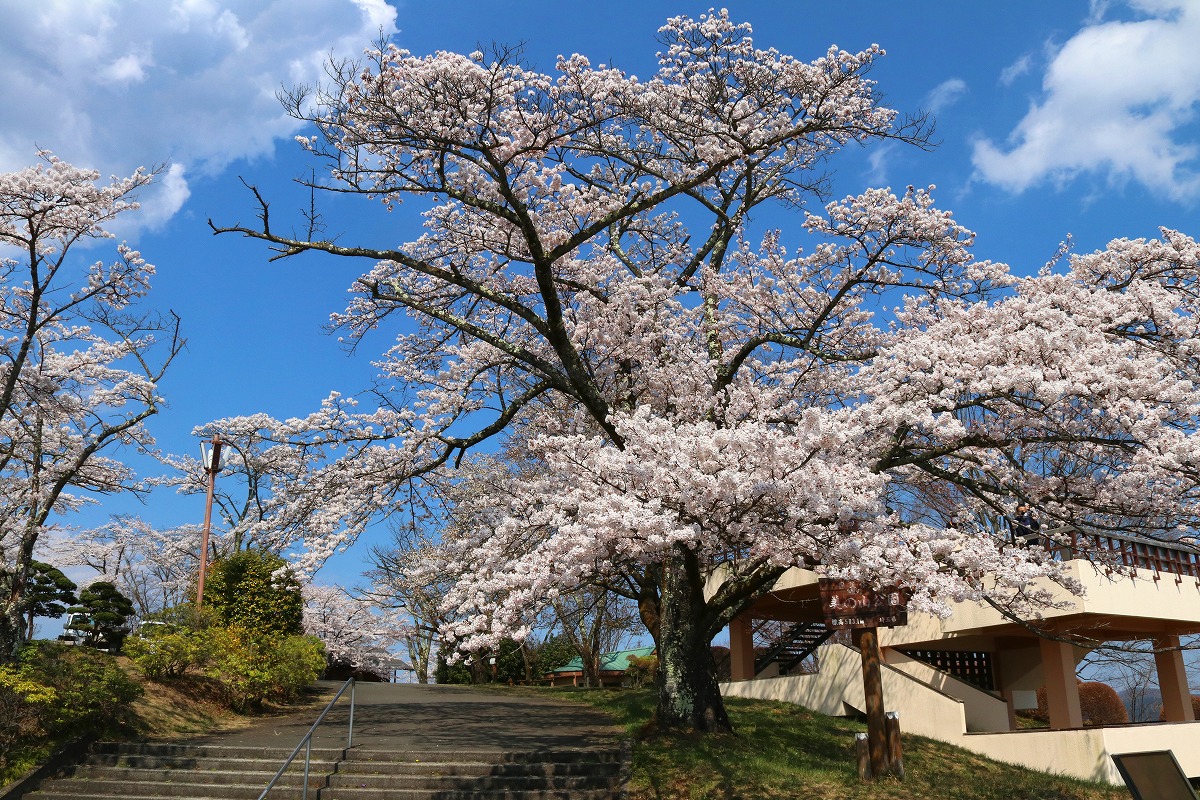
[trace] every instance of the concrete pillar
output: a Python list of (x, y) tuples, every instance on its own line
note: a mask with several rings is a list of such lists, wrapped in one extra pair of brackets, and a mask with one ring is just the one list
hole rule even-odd
[(1018, 729), (1018, 724), (1013, 693), (1012, 688), (1004, 688), (1001, 693), (1006, 704), (1008, 723), (1008, 730), (1012, 731)]
[[(1174, 722), (1195, 720), (1182, 654), (1181, 650), (1175, 649), (1164, 652), (1155, 652), (1155, 663), (1162, 700), (1164, 720)], [(1177, 636), (1167, 636), (1153, 640), (1155, 650), (1179, 647), (1179, 640)]]
[(752, 629), (752, 622), (750, 618), (740, 616), (734, 618), (729, 625), (730, 657), (731, 681), (738, 681), (749, 680), (755, 678), (755, 656)]
[(1040, 639), (1042, 670), (1045, 682), (1050, 724), (1051, 729), (1066, 729), (1083, 727), (1083, 723), (1075, 671), (1074, 651), (1071, 645), (1047, 639)]
[(1014, 699), (1011, 687), (1006, 679), (1007, 677), (1003, 668), (999, 650), (992, 652), (992, 666), (994, 686), (1000, 693), (1006, 704), (1008, 723), (1008, 731), (1017, 730), (1017, 720)]

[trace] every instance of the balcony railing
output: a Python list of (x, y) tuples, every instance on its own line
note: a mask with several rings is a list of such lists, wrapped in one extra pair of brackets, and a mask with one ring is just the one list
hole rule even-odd
[(1082, 531), (1074, 528), (1061, 528), (1044, 531), (1050, 536), (1044, 540), (1047, 548), (1063, 559), (1085, 558), (1099, 565), (1108, 565), (1110, 571), (1118, 567), (1134, 568), (1152, 571), (1155, 581), (1164, 573), (1175, 575), (1177, 584), (1185, 576), (1200, 580), (1200, 550), (1181, 542), (1167, 542), (1134, 536)]

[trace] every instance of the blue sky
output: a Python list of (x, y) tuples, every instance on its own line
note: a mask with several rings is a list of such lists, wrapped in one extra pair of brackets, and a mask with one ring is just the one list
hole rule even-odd
[[(205, 220), (251, 222), (253, 211), (238, 176), (261, 186), (282, 219), (307, 200), (288, 182), (310, 166), (291, 137), (299, 131), (273, 97), (278, 88), (317, 80), (325, 57), (356, 57), (382, 31), (414, 53), (523, 42), (529, 63), (550, 72), (556, 55), (578, 52), (642, 76), (654, 71), (655, 31), (669, 15), (705, 13), (708, 5), (679, 2), (583, 3), (564, 0), (471, 0), (386, 3), (382, 0), (0, 0), (0, 172), (29, 165), (38, 146), (104, 174), (127, 173), (139, 165), (166, 164), (137, 221), (120, 232), (159, 268), (151, 302), (182, 315), (189, 345), (162, 386), (171, 406), (151, 424), (164, 450), (196, 453), (192, 427), (223, 416), (264, 412), (280, 417), (306, 414), (332, 389), (350, 393), (364, 387), (372, 375), (370, 357), (386, 347), (382, 334), (373, 351), (350, 356), (320, 330), (330, 313), (342, 309), (357, 267), (312, 256), (271, 265), (261, 244), (209, 233)], [(1200, 234), (1195, 214), (1200, 194), (1200, 131), (1195, 120), (1200, 87), (1200, 3), (1173, 1), (1010, 0), (1000, 3), (869, 0), (838, 4), (800, 0), (730, 2), (731, 16), (754, 24), (756, 43), (811, 60), (832, 44), (854, 51), (878, 42), (888, 52), (872, 74), (889, 105), (904, 112), (935, 114), (937, 147), (928, 152), (900, 146), (853, 147), (833, 162), (836, 197), (874, 186), (937, 185), (938, 203), (979, 234), (978, 253), (1033, 273), (1069, 234), (1082, 252), (1097, 249), (1113, 237), (1155, 236), (1160, 225)], [(406, 241), (416, 228), (413, 215), (340, 202), (324, 209), (332, 233), (384, 247)], [(115, 501), (97, 513), (137, 512), (161, 527), (200, 521), (202, 498), (157, 497), (146, 508)], [(352, 582), (360, 566), (354, 552), (333, 565), (321, 578)], [(798, 216), (769, 219), (786, 233)]]

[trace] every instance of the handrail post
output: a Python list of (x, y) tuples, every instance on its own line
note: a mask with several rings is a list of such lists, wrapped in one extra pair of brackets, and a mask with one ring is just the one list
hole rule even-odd
[(308, 790), (309, 786), (310, 766), (311, 758), (312, 738), (310, 733), (307, 739), (304, 775), (303, 792), (302, 794), (303, 800), (307, 800)]
[(350, 699), (349, 722), (347, 740), (347, 751), (352, 747), (355, 704), (355, 693), (356, 681), (350, 685)]
[(306, 747), (304, 782), (302, 797), (307, 800), (311, 758), (312, 736), (327, 714), (341, 697), (348, 687), (351, 691), (350, 731), (348, 733), (348, 748), (352, 739), (353, 714), (354, 698), (354, 678), (350, 677), (337, 692), (317, 718), (304, 737), (296, 746), (256, 800), (264, 800), (299, 752), (302, 747)]

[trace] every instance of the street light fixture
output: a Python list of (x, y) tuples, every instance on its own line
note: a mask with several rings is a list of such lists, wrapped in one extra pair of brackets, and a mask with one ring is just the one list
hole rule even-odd
[(214, 434), (211, 443), (211, 450), (207, 450), (201, 442), (202, 464), (204, 469), (208, 476), (207, 498), (201, 542), (196, 608), (198, 612), (202, 608), (211, 524), (211, 518), (215, 487), (216, 476), (220, 469), (221, 464), (220, 460), (222, 445), (218, 435)]

